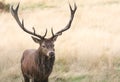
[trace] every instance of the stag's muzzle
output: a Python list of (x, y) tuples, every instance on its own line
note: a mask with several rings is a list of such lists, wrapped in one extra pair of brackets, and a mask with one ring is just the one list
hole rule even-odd
[(55, 52), (54, 51), (50, 51), (49, 53), (48, 51), (48, 55), (50, 58), (55, 57)]
[(50, 52), (49, 55), (50, 57), (54, 57), (55, 55), (55, 53), (54, 52)]

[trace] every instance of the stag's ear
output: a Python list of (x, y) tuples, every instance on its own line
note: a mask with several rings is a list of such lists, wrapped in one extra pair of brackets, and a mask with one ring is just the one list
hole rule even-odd
[(41, 40), (32, 36), (31, 36), (34, 42), (36, 43), (40, 43), (41, 41)]
[(55, 42), (56, 41), (58, 36), (56, 36), (52, 38), (52, 41)]

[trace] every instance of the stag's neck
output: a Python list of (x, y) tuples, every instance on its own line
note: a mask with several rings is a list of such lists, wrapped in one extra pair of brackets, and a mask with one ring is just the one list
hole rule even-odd
[(39, 56), (46, 55), (41, 51), (43, 50), (39, 47), (36, 51), (36, 54)]
[(54, 63), (55, 57), (51, 58), (48, 57), (44, 54), (42, 52), (40, 48), (39, 47), (37, 51), (36, 62), (37, 66), (38, 64), (39, 69), (42, 74), (42, 76), (46, 75), (49, 76), (49, 75), (52, 71)]
[(48, 57), (43, 53), (40, 47), (36, 50), (36, 54), (37, 53), (36, 59), (38, 62), (36, 63), (43, 64), (43, 62), (47, 61)]

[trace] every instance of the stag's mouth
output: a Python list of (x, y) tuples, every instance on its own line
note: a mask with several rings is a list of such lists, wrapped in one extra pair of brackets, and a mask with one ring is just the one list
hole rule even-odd
[(49, 59), (52, 58), (56, 57), (55, 56), (55, 53), (53, 51), (49, 51), (51, 52), (47, 52), (49, 53), (47, 54)]
[(54, 52), (50, 52), (49, 55), (50, 57), (54, 57), (55, 55), (55, 53)]

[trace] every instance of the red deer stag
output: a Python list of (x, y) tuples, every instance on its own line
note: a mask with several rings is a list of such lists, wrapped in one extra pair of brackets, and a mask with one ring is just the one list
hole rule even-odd
[(39, 44), (40, 45), (38, 49), (33, 49), (25, 50), (22, 57), (21, 62), (21, 68), (22, 72), (25, 82), (30, 82), (30, 78), (32, 81), (33, 82), (48, 82), (48, 78), (52, 71), (54, 63), (55, 57), (54, 43), (59, 35), (63, 34), (61, 33), (67, 30), (71, 27), (71, 24), (73, 20), (74, 16), (75, 13), (77, 8), (76, 4), (74, 4), (74, 8), (73, 10), (71, 6), (69, 3), (69, 7), (71, 12), (71, 16), (69, 21), (67, 25), (63, 29), (59, 31), (54, 34), (53, 31), (53, 29), (51, 29), (52, 37), (48, 38), (45, 38), (45, 37), (47, 33), (47, 28), (45, 33), (44, 36), (38, 35), (35, 30), (33, 26), (33, 32), (32, 32), (28, 30), (24, 27), (24, 22), (22, 19), (22, 23), (20, 20), (18, 16), (19, 3), (15, 9), (13, 8), (13, 4), (10, 8), (10, 10), (13, 16), (22, 30), (31, 35), (32, 35), (32, 37), (33, 41)]

